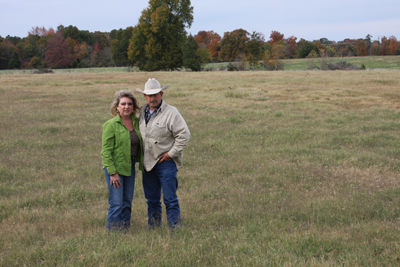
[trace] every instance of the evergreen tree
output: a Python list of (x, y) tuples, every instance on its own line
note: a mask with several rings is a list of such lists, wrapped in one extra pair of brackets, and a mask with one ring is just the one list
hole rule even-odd
[(198, 43), (197, 42), (192, 35), (189, 35), (185, 42), (184, 42), (182, 46), (183, 58), (183, 66), (194, 71), (200, 71), (201, 69), (201, 59), (197, 52), (199, 47)]
[(155, 71), (156, 70), (173, 70), (182, 67), (182, 52), (181, 48), (186, 36), (186, 27), (190, 27), (193, 21), (193, 9), (190, 0), (150, 0), (148, 9), (143, 10), (138, 24), (134, 28), (128, 51), (129, 60), (143, 70)]
[(0, 70), (3, 69), (7, 69), (9, 61), (11, 58), (12, 53), (10, 53), (10, 48), (3, 42), (1, 42), (0, 45)]
[(127, 66), (129, 65), (128, 52), (129, 44), (129, 40), (131, 39), (133, 31), (133, 27), (129, 27), (125, 29), (126, 30), (121, 29), (115, 32), (115, 39), (111, 41), (112, 54), (112, 58), (114, 62), (117, 66)]
[(21, 61), (20, 59), (17, 51), (14, 51), (12, 55), (11, 59), (8, 64), (8, 69), (20, 69), (21, 67)]
[(248, 55), (246, 59), (249, 63), (250, 64), (250, 68), (253, 69), (257, 66), (263, 55), (263, 43), (261, 39), (261, 35), (254, 31), (251, 35), (251, 40), (246, 43), (246, 47), (248, 52)]
[(298, 57), (301, 58), (305, 58), (313, 51), (315, 51), (317, 54), (319, 51), (319, 50), (317, 46), (312, 43), (308, 41), (301, 41), (300, 43), (299, 41)]

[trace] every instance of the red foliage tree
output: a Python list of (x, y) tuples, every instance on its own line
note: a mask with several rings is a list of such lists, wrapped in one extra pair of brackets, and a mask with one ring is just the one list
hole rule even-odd
[(291, 36), (290, 37), (284, 40), (287, 48), (288, 56), (291, 58), (293, 58), (297, 56), (297, 53), (298, 49), (296, 39), (297, 41), (297, 37)]
[(199, 31), (197, 35), (194, 36), (194, 38), (199, 45), (201, 49), (202, 48), (203, 48), (207, 46), (206, 41), (205, 41), (207, 37), (207, 32), (205, 31)]
[(49, 66), (55, 68), (67, 67), (71, 66), (76, 58), (76, 56), (72, 55), (71, 52), (72, 49), (64, 38), (61, 32), (58, 32), (51, 37), (47, 42), (46, 46), (45, 59)]
[(368, 46), (365, 40), (361, 39), (359, 39), (356, 41), (355, 48), (356, 46), (357, 55), (360, 56), (367, 56), (368, 54)]
[(383, 36), (381, 40), (381, 43), (378, 51), (378, 55), (388, 55), (390, 54), (389, 45), (390, 42), (386, 36)]
[(392, 36), (390, 36), (388, 40), (388, 48), (390, 52), (390, 54), (395, 55), (397, 50), (398, 50), (399, 44), (399, 43), (396, 37)]
[(270, 39), (267, 41), (272, 45), (273, 45), (277, 43), (281, 40), (283, 40), (284, 36), (284, 34), (279, 33), (281, 32), (275, 31), (271, 31)]
[(55, 33), (53, 28), (49, 28), (48, 31), (45, 27), (41, 27), (35, 26), (37, 27), (32, 27), (32, 29), (27, 33), (30, 35), (46, 36), (50, 34), (54, 34)]
[(199, 31), (197, 35), (194, 36), (194, 38), (197, 42), (198, 43), (200, 48), (208, 48), (213, 58), (217, 58), (218, 54), (217, 48), (217, 44), (221, 41), (221, 36), (213, 31)]

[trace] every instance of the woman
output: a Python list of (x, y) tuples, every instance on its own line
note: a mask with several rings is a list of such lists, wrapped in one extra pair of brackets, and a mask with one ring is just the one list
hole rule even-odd
[(107, 221), (107, 230), (126, 230), (130, 227), (131, 210), (135, 180), (135, 162), (139, 162), (139, 169), (143, 171), (142, 141), (139, 129), (139, 119), (137, 118), (140, 108), (136, 99), (130, 90), (122, 90), (115, 93), (115, 98), (111, 105), (111, 112), (114, 117), (106, 122), (103, 126), (102, 145), (102, 164), (104, 169), (109, 191), (109, 207)]

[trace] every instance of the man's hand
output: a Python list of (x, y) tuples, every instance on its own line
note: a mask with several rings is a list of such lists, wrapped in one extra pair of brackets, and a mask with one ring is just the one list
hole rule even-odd
[(160, 160), (157, 162), (160, 163), (165, 160), (168, 161), (172, 160), (173, 159), (169, 156), (168, 152), (165, 153), (159, 156)]

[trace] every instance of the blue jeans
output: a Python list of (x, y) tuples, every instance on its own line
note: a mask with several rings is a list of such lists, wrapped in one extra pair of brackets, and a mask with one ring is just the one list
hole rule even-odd
[(167, 219), (170, 227), (180, 226), (181, 222), (179, 202), (178, 198), (176, 194), (178, 188), (177, 171), (175, 162), (172, 160), (168, 161), (164, 161), (155, 165), (150, 172), (143, 171), (142, 177), (144, 193), (147, 200), (148, 210), (148, 223), (150, 228), (157, 226), (161, 226), (161, 217), (162, 213), (161, 200), (161, 188), (163, 192), (163, 199), (166, 207)]
[(112, 230), (119, 230), (128, 229), (130, 225), (131, 214), (132, 206), (132, 201), (134, 192), (135, 178), (135, 162), (136, 161), (132, 160), (132, 168), (131, 175), (127, 176), (119, 175), (121, 182), (121, 186), (118, 188), (114, 188), (114, 186), (110, 185), (110, 175), (105, 167), (105, 174), (108, 188), (109, 192), (109, 207), (107, 219), (107, 229)]

